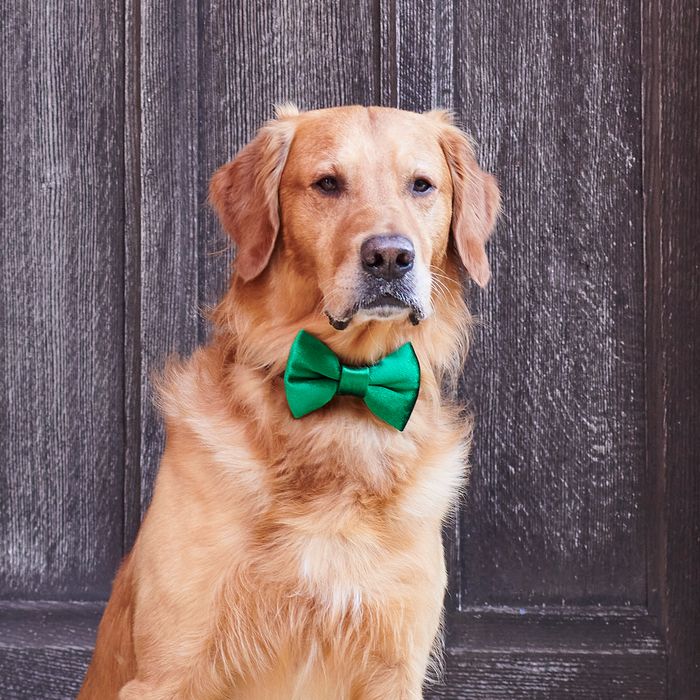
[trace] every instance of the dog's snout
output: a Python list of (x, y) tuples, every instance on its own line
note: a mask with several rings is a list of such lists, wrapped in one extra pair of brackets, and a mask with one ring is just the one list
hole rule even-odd
[(413, 266), (415, 255), (414, 247), (410, 240), (403, 236), (391, 234), (393, 235), (377, 235), (369, 237), (362, 243), (360, 253), (363, 269), (374, 276), (388, 280), (398, 279), (405, 275)]

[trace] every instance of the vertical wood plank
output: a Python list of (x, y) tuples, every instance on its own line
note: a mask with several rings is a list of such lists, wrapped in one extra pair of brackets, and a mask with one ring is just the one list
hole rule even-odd
[(648, 455), (649, 478), (654, 487), (655, 520), (650, 519), (649, 550), (655, 554), (650, 566), (650, 604), (661, 617), (667, 640), (669, 698), (684, 700), (696, 697), (700, 679), (700, 597), (697, 590), (700, 579), (700, 437), (697, 429), (700, 422), (700, 220), (700, 56), (700, 5), (689, 0), (677, 0), (667, 3), (650, 0), (644, 3), (643, 53), (645, 98), (644, 154), (645, 216), (647, 242), (647, 353)]
[(189, 354), (198, 342), (198, 222), (200, 206), (197, 189), (198, 49), (197, 2), (169, 4), (163, 0), (143, 0), (140, 5), (140, 77), (141, 131), (140, 154), (141, 178), (140, 264), (141, 276), (140, 309), (141, 379), (141, 506), (144, 510), (151, 498), (153, 482), (163, 447), (163, 426), (153, 404), (152, 378), (163, 368), (167, 356), (174, 353)]
[(462, 526), (466, 604), (522, 602), (641, 603), (646, 599), (644, 522), (643, 517), (644, 391), (643, 242), (641, 213), (639, 7), (621, 2), (574, 6), (540, 0), (526, 4), (463, 1), (455, 4), (455, 109), (479, 144), (482, 163), (499, 177), (504, 197), (504, 215), (490, 249), (494, 275), (488, 290), (472, 294), (472, 308), (482, 317), (467, 367), (464, 395), (473, 404), (477, 419), (471, 488)]
[(376, 7), (376, 20), (378, 27), (377, 48), (379, 69), (378, 86), (379, 104), (414, 111), (424, 111), (435, 108), (453, 108), (453, 69), (454, 47), (453, 0), (432, 0), (420, 3), (413, 0), (378, 0)]
[(0, 258), (0, 382), (0, 453), (0, 597), (104, 597), (121, 552), (123, 433), (123, 272), (122, 27), (122, 4), (49, 2), (2, 4), (0, 51), (2, 119), (0, 123), (0, 204), (2, 224), (2, 254)]
[(141, 394), (142, 387), (141, 364), (141, 157), (140, 149), (141, 133), (140, 56), (140, 0), (124, 0), (124, 120), (123, 131), (124, 153), (124, 244), (125, 248), (124, 263), (124, 404), (125, 438), (123, 504), (124, 511), (123, 550), (127, 553), (136, 535), (141, 519)]
[(396, 0), (396, 62), (397, 106), (402, 109), (417, 111), (425, 111), (436, 108), (453, 108), (453, 62), (454, 46), (453, 5), (452, 0), (434, 0), (424, 3), (411, 0)]
[(375, 11), (376, 32), (375, 47), (379, 67), (377, 84), (378, 88), (377, 94), (378, 98), (377, 104), (389, 107), (396, 107), (398, 103), (397, 38), (397, 13), (396, 0), (376, 0)]

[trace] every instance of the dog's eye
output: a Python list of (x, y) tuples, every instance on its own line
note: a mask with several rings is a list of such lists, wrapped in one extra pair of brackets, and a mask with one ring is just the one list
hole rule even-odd
[(433, 185), (427, 180), (423, 178), (418, 178), (414, 180), (412, 188), (414, 192), (419, 193), (425, 193), (432, 189), (433, 189)]
[(315, 186), (323, 192), (326, 193), (336, 193), (339, 189), (339, 185), (338, 181), (335, 177), (331, 176), (324, 176), (315, 183)]

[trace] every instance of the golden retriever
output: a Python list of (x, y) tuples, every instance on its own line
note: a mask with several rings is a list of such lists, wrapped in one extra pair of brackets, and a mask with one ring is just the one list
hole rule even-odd
[[(446, 576), (440, 528), (463, 486), (471, 423), (447, 397), (443, 386), (463, 365), (470, 323), (462, 289), (467, 276), (483, 287), (491, 275), (485, 248), (499, 210), (499, 192), (493, 177), (479, 170), (469, 141), (445, 112), (414, 113), (388, 108), (352, 106), (304, 112), (284, 105), (235, 159), (219, 169), (211, 179), (210, 200), (238, 252), (229, 290), (212, 314), (214, 329), (210, 342), (185, 361), (171, 362), (160, 381), (160, 406), (166, 421), (167, 439), (153, 498), (134, 546), (118, 573), (99, 631), (95, 652), (80, 694), (81, 699), (409, 700), (422, 697), (422, 687), (439, 635)], [(420, 392), (407, 425), (401, 431), (376, 417), (358, 396), (342, 395), (302, 418), (294, 419), (287, 404), (283, 377), (292, 342), (301, 328), (322, 341), (348, 366), (371, 366), (410, 340), (420, 365)]]

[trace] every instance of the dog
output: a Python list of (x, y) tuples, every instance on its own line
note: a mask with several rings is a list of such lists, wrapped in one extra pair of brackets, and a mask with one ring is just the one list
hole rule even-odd
[[(209, 199), (237, 250), (230, 288), (211, 314), (213, 337), (187, 360), (171, 360), (159, 381), (159, 406), (165, 419), (167, 438), (152, 500), (133, 548), (121, 566), (100, 625), (94, 654), (79, 696), (81, 700), (243, 699), (248, 700), (405, 700), (421, 698), (424, 680), (438, 653), (446, 573), (440, 529), (464, 486), (472, 423), (445, 389), (462, 369), (472, 322), (463, 296), (469, 278), (482, 287), (491, 275), (485, 247), (497, 219), (500, 197), (495, 179), (478, 167), (470, 141), (444, 110), (419, 114), (390, 108), (349, 106), (303, 112), (284, 104), (235, 158), (212, 175)], [(334, 378), (289, 368), (317, 354), (339, 375)], [(409, 383), (402, 398), (376, 378), (390, 365), (394, 384)], [(301, 406), (312, 394), (318, 406)], [(331, 392), (317, 398), (316, 386)]]

